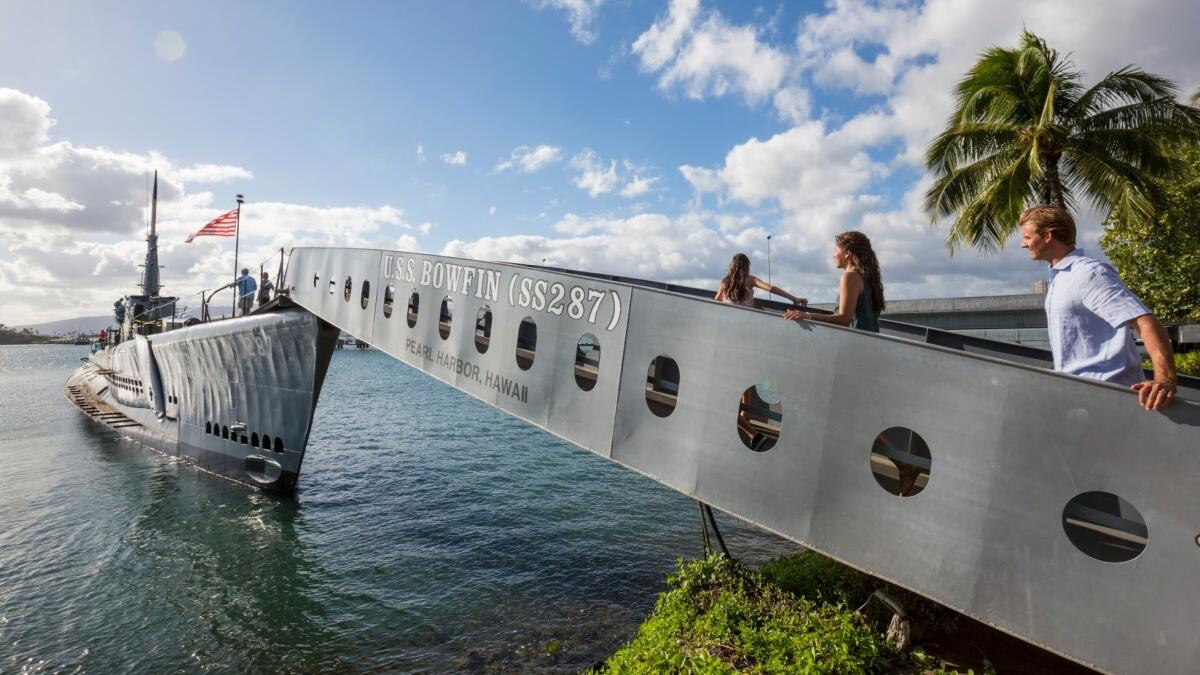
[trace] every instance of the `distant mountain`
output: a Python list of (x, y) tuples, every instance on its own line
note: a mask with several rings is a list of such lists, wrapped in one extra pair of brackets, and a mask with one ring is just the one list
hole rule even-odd
[(28, 328), (37, 333), (48, 336), (59, 335), (72, 335), (78, 332), (88, 335), (94, 335), (111, 324), (115, 323), (114, 317), (111, 315), (99, 316), (81, 317), (70, 319), (11, 327), (18, 329)]

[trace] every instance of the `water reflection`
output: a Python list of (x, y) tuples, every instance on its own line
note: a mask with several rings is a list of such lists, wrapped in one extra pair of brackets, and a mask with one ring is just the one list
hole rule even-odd
[[(324, 572), (308, 558), (308, 546), (297, 531), (302, 520), (300, 504), (292, 497), (257, 492), (190, 470), (179, 472), (165, 462), (149, 478), (148, 498), (128, 540), (140, 561), (161, 582), (173, 587), (171, 612), (178, 617), (181, 630), (188, 632), (179, 646), (207, 653), (210, 663), (258, 663), (286, 669), (318, 669), (331, 651), (351, 651), (353, 645), (330, 633), (320, 621), (326, 610), (312, 589)], [(178, 663), (179, 653), (163, 664)]]

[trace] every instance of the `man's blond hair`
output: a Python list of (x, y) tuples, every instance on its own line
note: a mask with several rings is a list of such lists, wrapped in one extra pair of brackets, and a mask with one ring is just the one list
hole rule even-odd
[(1076, 225), (1070, 213), (1061, 207), (1047, 204), (1041, 204), (1026, 209), (1021, 215), (1019, 219), (1020, 224), (1030, 223), (1035, 225), (1036, 231), (1040, 234), (1052, 233), (1056, 241), (1073, 246), (1076, 242)]

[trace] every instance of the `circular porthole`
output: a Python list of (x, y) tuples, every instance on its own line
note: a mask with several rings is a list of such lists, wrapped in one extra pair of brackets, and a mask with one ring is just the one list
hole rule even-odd
[(667, 418), (674, 410), (678, 400), (680, 377), (680, 371), (675, 361), (667, 356), (659, 355), (652, 360), (648, 369), (645, 395), (648, 408), (655, 416)]
[(395, 297), (395, 287), (389, 284), (385, 289), (382, 310), (384, 318), (390, 318), (393, 312), (394, 301)]
[(577, 344), (574, 373), (575, 380), (580, 389), (584, 391), (590, 391), (595, 387), (598, 379), (601, 354), (601, 349), (598, 339), (590, 333), (582, 335)]
[(875, 439), (871, 447), (870, 464), (873, 476), (878, 484), (891, 494), (903, 497), (909, 497), (920, 493), (928, 484), (932, 462), (929, 447), (921, 436), (910, 429), (903, 427), (892, 427), (879, 434)]
[(344, 298), (347, 302), (350, 300), (352, 292), (352, 281), (350, 276), (347, 276), (344, 285)]
[(1065, 533), (1073, 545), (1086, 555), (1100, 561), (1112, 563), (1126, 562), (1134, 559), (1146, 548), (1148, 541), (1148, 532), (1146, 524), (1140, 513), (1128, 502), (1115, 494), (1099, 491), (1092, 491), (1077, 495), (1067, 503), (1062, 514), (1062, 525)]
[(518, 331), (516, 350), (516, 363), (521, 370), (528, 370), (533, 366), (537, 344), (537, 325), (531, 317), (526, 317), (521, 321)]
[(441, 303), (439, 317), (439, 327), (438, 329), (440, 337), (444, 340), (448, 339), (451, 330), (453, 313), (453, 300), (447, 296)]
[(407, 308), (407, 325), (411, 328), (416, 326), (419, 308), (419, 294), (417, 290), (413, 290), (410, 296)]
[(319, 281), (319, 274), (314, 274), (313, 281), (313, 286), (315, 289), (318, 285)]
[(369, 304), (370, 288), (370, 281), (364, 280), (361, 288), (360, 307), (365, 310)]
[(764, 452), (774, 447), (780, 436), (783, 417), (781, 400), (769, 385), (759, 384), (746, 389), (740, 397), (736, 422), (736, 427), (739, 438), (746, 447), (757, 452)]
[(492, 313), (489, 306), (485, 305), (478, 310), (475, 331), (475, 347), (480, 354), (486, 353), (490, 345), (490, 338), (492, 327)]

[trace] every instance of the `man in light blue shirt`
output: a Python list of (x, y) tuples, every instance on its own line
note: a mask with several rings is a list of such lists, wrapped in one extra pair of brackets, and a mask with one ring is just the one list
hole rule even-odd
[(240, 276), (236, 279), (235, 284), (236, 291), (238, 295), (238, 305), (243, 316), (249, 313), (253, 303), (255, 291), (257, 286), (255, 280), (249, 273), (248, 268), (243, 268)]
[[(1125, 287), (1111, 266), (1087, 256), (1075, 246), (1076, 230), (1074, 220), (1066, 210), (1054, 206), (1041, 205), (1028, 208), (1020, 218), (1022, 247), (1029, 250), (1031, 259), (1050, 263), (1050, 280), (1045, 305), (1055, 370), (1129, 386), (1138, 393), (1139, 403), (1148, 410), (1159, 410), (1174, 401), (1177, 379), (1172, 349), (1164, 327), (1135, 295)], [(1146, 380), (1132, 331), (1140, 333), (1153, 364), (1155, 380)]]

